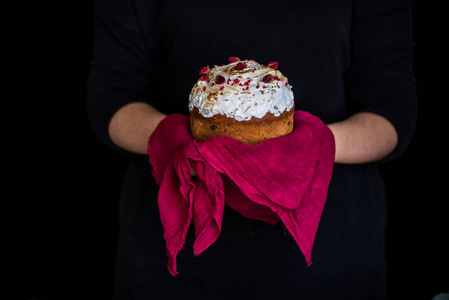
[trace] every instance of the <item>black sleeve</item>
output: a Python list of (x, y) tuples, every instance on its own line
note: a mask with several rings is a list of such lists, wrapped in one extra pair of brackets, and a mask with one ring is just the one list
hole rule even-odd
[(413, 69), (413, 54), (414, 44), (413, 40), (411, 4), (400, 0), (358, 0), (353, 21), (352, 44), (352, 65), (346, 76), (348, 98), (355, 112), (370, 112), (378, 114), (384, 117), (392, 123), (398, 134), (398, 144), (394, 151), (386, 158), (382, 162), (396, 158), (405, 151), (411, 141), (416, 123), (417, 109), (416, 81)]
[(157, 6), (153, 0), (145, 1), (145, 7), (133, 0), (96, 0), (93, 11), (94, 26), (93, 57), (90, 67), (90, 73), (87, 83), (88, 90), (86, 102), (87, 110), (92, 128), (101, 141), (109, 147), (127, 153), (114, 144), (109, 137), (108, 128), (109, 122), (115, 112), (123, 106), (131, 102), (140, 101), (154, 105), (154, 100), (151, 96), (156, 88), (154, 80), (157, 47), (156, 34)]

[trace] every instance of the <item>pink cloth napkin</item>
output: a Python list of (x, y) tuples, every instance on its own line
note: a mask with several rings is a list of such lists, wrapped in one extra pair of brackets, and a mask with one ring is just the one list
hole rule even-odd
[[(148, 146), (149, 161), (153, 168), (153, 175), (160, 187), (158, 202), (167, 250), (169, 272), (174, 276), (178, 274), (176, 266), (176, 256), (183, 247), (190, 224), (193, 220), (195, 230), (194, 253), (198, 255), (208, 248), (220, 235), (225, 203), (245, 217), (265, 221), (275, 225), (280, 219), (291, 234), (310, 265), (313, 243), (327, 195), (328, 186), (332, 175), (335, 150), (334, 138), (330, 130), (320, 119), (304, 111), (297, 111), (294, 115), (294, 130), (291, 134), (250, 146), (228, 137), (217, 137), (202, 141), (193, 139), (189, 129), (189, 117), (181, 114), (170, 115), (161, 122), (149, 139)], [(197, 172), (197, 179), (193, 180), (189, 172), (191, 167)]]

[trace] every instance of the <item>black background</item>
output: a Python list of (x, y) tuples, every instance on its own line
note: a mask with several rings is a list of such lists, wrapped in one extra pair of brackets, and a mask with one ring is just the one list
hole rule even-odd
[[(6, 296), (1, 299), (112, 299), (113, 268), (118, 225), (118, 194), (128, 158), (103, 146), (90, 129), (85, 108), (86, 85), (92, 48), (92, 0), (84, 1), (61, 1), (57, 3), (33, 4), (21, 9), (18, 18), (11, 25), (15, 33), (7, 41), (4, 62), (13, 64), (5, 89), (11, 92), (5, 99), (4, 111), (5, 121), (4, 158), (7, 174), (4, 196), (3, 248), (7, 250), (5, 256)], [(387, 256), (389, 264), (390, 299), (430, 299), (436, 294), (449, 290), (448, 219), (446, 185), (448, 166), (445, 127), (446, 123), (447, 75), (438, 71), (447, 69), (447, 63), (442, 55), (447, 49), (442, 39), (447, 27), (447, 21), (442, 16), (444, 9), (415, 1), (414, 10), (415, 68), (419, 101), (418, 122), (413, 141), (404, 155), (397, 160), (382, 166), (389, 199), (389, 222), (387, 234)]]

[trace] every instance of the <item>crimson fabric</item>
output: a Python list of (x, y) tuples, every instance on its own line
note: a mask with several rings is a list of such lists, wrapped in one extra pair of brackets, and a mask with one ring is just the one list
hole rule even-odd
[[(193, 220), (195, 230), (194, 253), (198, 255), (208, 248), (220, 235), (225, 203), (245, 217), (264, 221), (275, 225), (280, 219), (294, 238), (309, 265), (315, 236), (326, 199), (328, 186), (332, 175), (335, 148), (333, 136), (328, 128), (320, 119), (304, 111), (297, 111), (294, 115), (294, 131), (289, 135), (250, 146), (228, 137), (217, 137), (202, 141), (193, 139), (189, 130), (189, 117), (182, 114), (173, 114), (163, 120), (150, 138), (148, 147), (149, 161), (153, 168), (153, 175), (160, 187), (158, 202), (161, 220), (163, 225), (168, 257), (168, 269), (173, 276), (177, 275), (176, 256), (183, 247), (189, 226)], [(196, 180), (191, 179), (190, 168), (194, 169), (197, 174)]]

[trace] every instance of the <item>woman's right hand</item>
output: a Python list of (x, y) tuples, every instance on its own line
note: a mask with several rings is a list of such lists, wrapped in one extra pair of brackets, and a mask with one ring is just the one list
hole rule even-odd
[(160, 112), (147, 103), (139, 102), (134, 102), (121, 107), (113, 116), (109, 124), (109, 134), (112, 141), (118, 146), (127, 151), (138, 154), (147, 154), (148, 142), (149, 137), (154, 131), (158, 125), (166, 116), (166, 115)]

